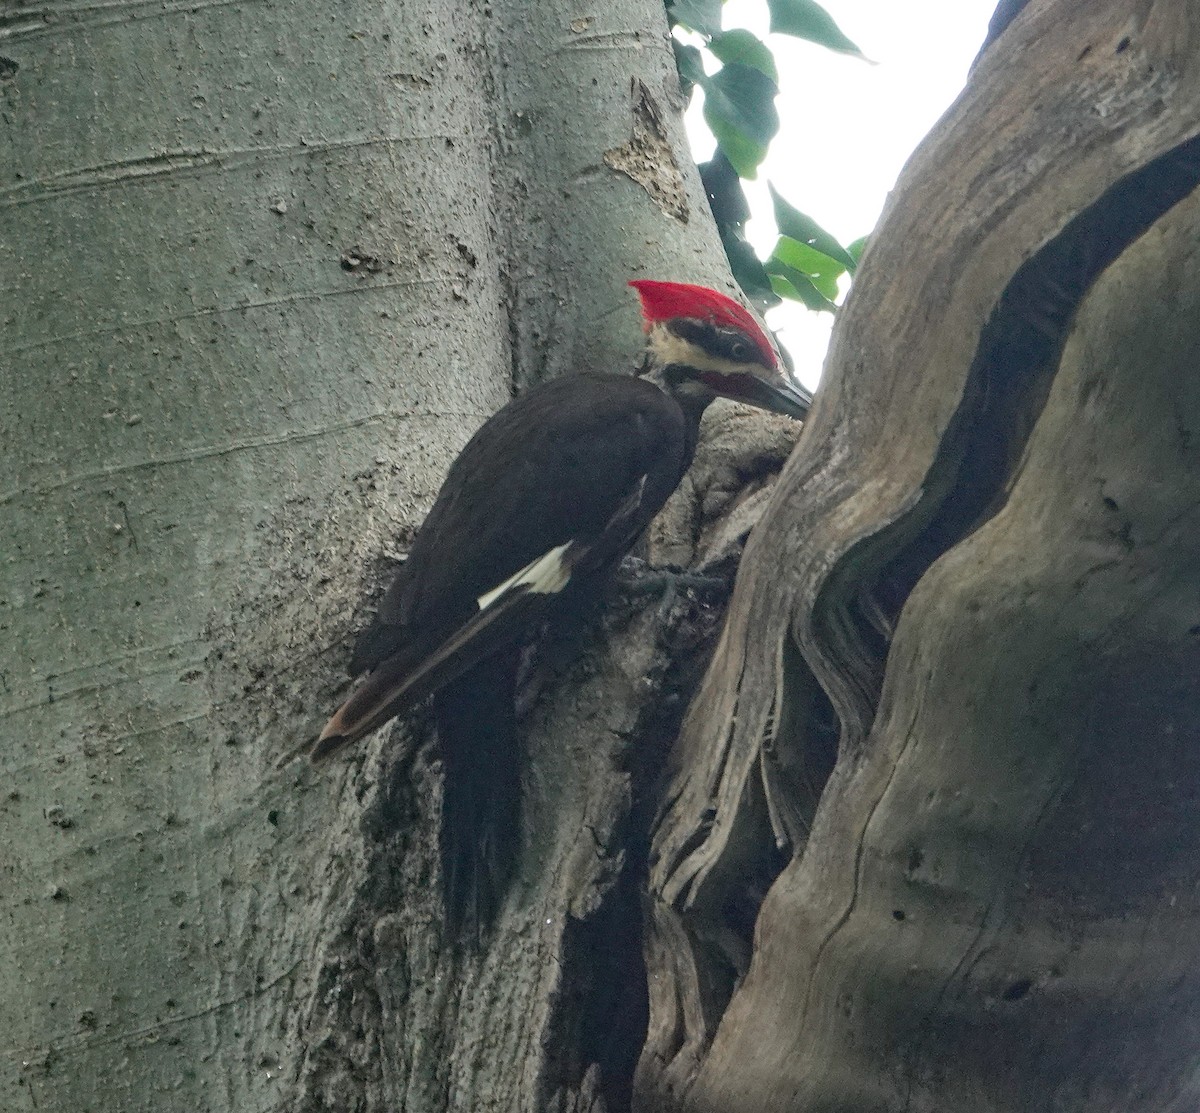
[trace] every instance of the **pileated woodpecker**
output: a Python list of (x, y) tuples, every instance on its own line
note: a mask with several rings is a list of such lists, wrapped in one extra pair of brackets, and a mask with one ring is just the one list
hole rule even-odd
[(705, 287), (643, 280), (630, 282), (640, 296), (648, 342), (644, 376), (586, 373), (564, 376), (535, 387), (508, 404), (482, 426), (456, 459), (407, 559), (352, 654), (350, 672), (370, 675), (328, 722), (310, 755), (321, 760), (432, 695), (444, 765), (443, 858), (447, 913), (457, 924), (489, 922), (515, 854), (520, 791), (513, 702), (521, 646), (571, 595), (596, 583), (620, 561), (677, 486), (693, 457), (702, 413), (718, 395), (798, 418), (805, 416), (812, 399), (781, 371), (774, 348), (752, 316), (731, 298)]

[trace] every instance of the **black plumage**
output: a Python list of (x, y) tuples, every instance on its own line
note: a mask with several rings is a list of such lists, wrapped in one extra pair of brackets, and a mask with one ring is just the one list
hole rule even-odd
[(693, 455), (698, 419), (689, 421), (678, 401), (650, 382), (630, 376), (580, 373), (543, 384), (509, 403), (477, 432), (458, 457), (401, 570), (383, 598), (375, 620), (361, 636), (351, 660), (350, 672), (372, 674), (335, 717), (313, 756), (320, 757), (376, 728), (529, 630), (539, 616), (560, 604), (561, 592), (538, 593), (517, 587), (481, 610), (480, 599), (555, 549), (567, 546), (559, 559), (572, 572), (572, 590), (617, 563), (677, 486)]
[(694, 454), (702, 412), (720, 394), (795, 417), (803, 416), (811, 399), (780, 372), (772, 345), (747, 311), (724, 295), (702, 287), (639, 280), (653, 378), (582, 372), (539, 385), (511, 402), (482, 426), (457, 458), (405, 562), (353, 652), (350, 672), (370, 674), (327, 724), (311, 755), (319, 761), (432, 695), (444, 768), (442, 812), (443, 881), (448, 918), (455, 933), (481, 932), (493, 917), (518, 854), (521, 766), (514, 710), (514, 691), (521, 646), (557, 611), (594, 587), (617, 565), (678, 485)]

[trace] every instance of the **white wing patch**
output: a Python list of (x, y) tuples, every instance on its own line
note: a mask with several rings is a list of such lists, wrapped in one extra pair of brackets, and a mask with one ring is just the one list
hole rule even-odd
[(523, 586), (527, 587), (531, 593), (552, 594), (561, 591), (567, 584), (571, 575), (571, 569), (563, 560), (563, 555), (572, 543), (568, 542), (549, 551), (526, 566), (504, 582), (479, 597), (477, 601), (482, 612), (510, 590)]

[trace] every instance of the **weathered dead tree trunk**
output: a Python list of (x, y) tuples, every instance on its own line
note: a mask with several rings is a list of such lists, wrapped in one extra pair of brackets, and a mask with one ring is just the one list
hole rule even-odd
[(718, 1112), (1192, 1110), (1200, 1099), (1195, 1057), (1200, 1035), (1200, 466), (1195, 430), (1200, 426), (1200, 202), (1200, 5), (1148, 0), (1031, 0), (979, 63), (964, 94), (909, 164), (875, 235), (836, 334), (818, 407), (745, 554), (726, 632), (679, 741), (652, 864), (651, 1027), (637, 1082), (642, 1108)]

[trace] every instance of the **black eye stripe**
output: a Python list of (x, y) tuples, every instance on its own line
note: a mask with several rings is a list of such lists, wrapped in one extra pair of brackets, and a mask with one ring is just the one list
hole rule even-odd
[(754, 358), (756, 350), (743, 333), (730, 329), (714, 329), (716, 343), (713, 350), (718, 354), (739, 362), (745, 362)]
[(757, 348), (747, 336), (738, 329), (719, 326), (703, 320), (682, 318), (668, 322), (668, 328), (676, 335), (702, 348), (711, 355), (737, 362), (757, 362)]

